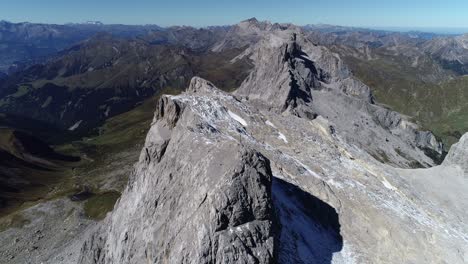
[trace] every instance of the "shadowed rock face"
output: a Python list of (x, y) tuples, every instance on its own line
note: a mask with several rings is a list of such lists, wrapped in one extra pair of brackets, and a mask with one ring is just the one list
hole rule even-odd
[(148, 134), (145, 145), (128, 186), (115, 208), (114, 212), (93, 233), (83, 246), (79, 263), (263, 263), (273, 263), (275, 256), (275, 217), (272, 205), (271, 191), (272, 177), (269, 162), (263, 155), (223, 136), (186, 106), (183, 101), (166, 96), (161, 99), (155, 121)]
[[(325, 263), (465, 263), (467, 247), (465, 202), (451, 202), (458, 197), (466, 201), (464, 174), (458, 166), (441, 166), (429, 169), (396, 169), (387, 163), (408, 168), (408, 161), (430, 166), (432, 162), (418, 147), (427, 143), (437, 150), (437, 142), (432, 142), (430, 133), (418, 132), (417, 127), (399, 114), (374, 104), (367, 87), (353, 78), (337, 56), (325, 49), (308, 43), (290, 27), (271, 27), (272, 31), (263, 35), (264, 39), (255, 48), (249, 49), (242, 56), (250, 56), (256, 67), (235, 96), (219, 90), (211, 83), (200, 78), (193, 78), (187, 92), (177, 96), (164, 96), (127, 189), (111, 214), (93, 230), (81, 249), (80, 263)], [(298, 88), (310, 95), (311, 100), (297, 100), (284, 109), (291, 91)], [(441, 182), (438, 171), (455, 172), (456, 186)], [(293, 73), (294, 78), (302, 78), (297, 87), (291, 86), (290, 72), (300, 68), (300, 63), (308, 70)], [(295, 114), (302, 109), (318, 114), (314, 119)], [(277, 76), (264, 65), (284, 70)], [(455, 151), (447, 160), (458, 160), (460, 152)], [(425, 186), (443, 186), (443, 192)], [(269, 57), (261, 52), (283, 55)], [(295, 47), (289, 45), (290, 41), (301, 44)], [(261, 64), (259, 58), (271, 59)], [(306, 63), (306, 59), (313, 62), (314, 67)], [(307, 79), (309, 73), (316, 77)]]
[(312, 263), (327, 264), (332, 263), (333, 254), (342, 250), (343, 246), (343, 238), (340, 233), (340, 229), (339, 216), (335, 209), (326, 203), (297, 186), (279, 178), (274, 178), (273, 183), (273, 196), (274, 204), (280, 220), (283, 225), (281, 231), (279, 240), (281, 241), (278, 248), (278, 263)]
[[(79, 263), (325, 263), (401, 263), (407, 261), (415, 263), (440, 262), (463, 263), (466, 237), (464, 233), (464, 203), (446, 203), (444, 194), (424, 187), (441, 185), (457, 194), (448, 198), (463, 197), (463, 181), (457, 181), (457, 185), (442, 183), (436, 173), (444, 167), (420, 170), (401, 170), (382, 164), (370, 156), (366, 151), (348, 143), (343, 130), (333, 128), (328, 120), (321, 116), (313, 120), (258, 108), (249, 101), (242, 100), (216, 89), (213, 84), (200, 78), (194, 78), (186, 92), (178, 96), (164, 96), (127, 189), (111, 214), (91, 232), (81, 248)], [(462, 179), (464, 175), (454, 175), (453, 179)]]
[[(236, 99), (222, 92), (205, 80), (195, 77), (184, 96), (163, 96), (137, 165), (128, 186), (114, 210), (104, 221), (91, 232), (81, 248), (79, 263), (211, 263), (331, 263), (333, 253), (340, 251), (343, 245), (338, 214), (333, 207), (285, 180), (273, 178), (269, 160), (248, 142), (239, 141), (231, 136), (243, 130), (239, 122), (242, 118), (232, 119), (232, 111), (225, 109)], [(215, 95), (220, 96), (210, 105), (206, 100)], [(225, 106), (218, 104), (219, 97), (228, 100)]]
[[(178, 96), (164, 96), (127, 189), (111, 214), (91, 232), (81, 248), (80, 263), (322, 263), (399, 263), (403, 262), (426, 263), (433, 259), (439, 262), (446, 259), (453, 263), (463, 263), (466, 237), (463, 233), (465, 215), (457, 204), (444, 202), (444, 195), (424, 188), (441, 183), (432, 169), (416, 170), (400, 170), (380, 163), (363, 150), (347, 142), (344, 130), (335, 130), (325, 118), (320, 116), (313, 120), (256, 108), (250, 101), (242, 100), (219, 90), (211, 83), (200, 78), (194, 78), (186, 92)], [(463, 181), (457, 181), (458, 187), (443, 183), (444, 187), (462, 197)]]

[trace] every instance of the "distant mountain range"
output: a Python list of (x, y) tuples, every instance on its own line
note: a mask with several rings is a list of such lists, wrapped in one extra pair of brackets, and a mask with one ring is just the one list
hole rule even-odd
[(30, 65), (36, 62), (43, 62), (49, 56), (70, 46), (86, 39), (100, 32), (107, 32), (116, 36), (123, 37), (133, 37), (144, 34), (154, 30), (161, 30), (161, 27), (152, 25), (144, 26), (120, 25), (107, 25), (96, 23), (56, 25), (52, 24), (18, 23), (12, 23), (5, 21), (0, 21), (0, 61), (0, 71), (6, 72), (21, 69), (26, 65)]
[[(200, 42), (217, 41), (215, 35), (219, 36), (226, 33), (233, 26), (215, 26), (198, 29), (186, 26), (182, 27), (178, 26), (165, 28), (155, 25), (138, 25), (104, 24), (98, 21), (90, 21), (83, 23), (71, 23), (63, 25), (30, 23), (26, 22), (18, 23), (13, 23), (6, 21), (0, 21), (0, 40), (2, 44), (0, 48), (0, 72), (8, 72), (15, 71), (36, 63), (44, 62), (50, 55), (69, 47), (98, 33), (106, 32), (116, 37), (130, 38), (139, 37), (159, 43), (184, 43), (191, 48), (199, 48), (205, 44)], [(302, 26), (306, 30), (317, 31), (322, 33), (355, 32), (371, 32), (375, 34), (399, 34), (428, 40), (433, 38), (452, 35), (447, 33), (435, 33), (420, 31), (411, 31), (399, 33), (395, 31), (318, 24)], [(197, 37), (189, 36), (198, 30)]]
[[(24, 115), (53, 124), (61, 128), (86, 131), (94, 128), (107, 118), (130, 109), (143, 100), (163, 89), (183, 90), (192, 76), (197, 75), (208, 78), (221, 88), (230, 89), (237, 87), (249, 70), (248, 58), (231, 64), (227, 62), (237, 56), (247, 47), (262, 37), (265, 31), (282, 25), (259, 21), (254, 18), (232, 26), (220, 26), (201, 28), (183, 26), (165, 28), (154, 25), (107, 25), (100, 23), (92, 23), (57, 25), (0, 22), (0, 40), (4, 43), (0, 47), (0, 71), (9, 72), (9, 76), (0, 72), (0, 111), (15, 115)], [(446, 143), (455, 142), (453, 135), (468, 129), (468, 125), (460, 124), (456, 116), (464, 112), (459, 103), (445, 102), (443, 106), (430, 109), (424, 95), (412, 96), (418, 88), (427, 87), (427, 94), (435, 95), (442, 90), (435, 87), (451, 81), (459, 83), (464, 79), (454, 80), (468, 73), (467, 35), (452, 36), (420, 32), (399, 32), (327, 25), (307, 25), (302, 28), (315, 43), (326, 46), (342, 56), (354, 72), (372, 88), (378, 101), (414, 117), (429, 129), (435, 130), (440, 138), (447, 138)], [(455, 98), (464, 98), (465, 91), (461, 89), (449, 93)], [(410, 105), (404, 98), (414, 98)], [(367, 74), (373, 71), (380, 72), (375, 74)]]
[[(0, 112), (26, 116), (52, 124), (63, 129), (86, 131), (94, 127), (107, 118), (131, 109), (138, 103), (160, 91), (169, 89), (179, 91), (186, 87), (191, 77), (197, 75), (209, 77), (221, 87), (229, 90), (237, 87), (246, 75), (249, 68), (247, 60), (229, 61), (242, 51), (233, 48), (222, 53), (215, 53), (208, 50), (197, 51), (184, 47), (186, 38), (178, 45), (166, 45), (170, 40), (164, 40), (164, 44), (151, 44), (154, 42), (141, 39), (128, 39), (115, 37), (109, 34), (103, 33), (60, 52), (43, 64), (38, 64), (12, 74), (0, 82)], [(204, 32), (196, 32), (196, 38), (203, 39)], [(176, 40), (179, 29), (170, 34)], [(188, 45), (195, 45), (194, 42), (187, 42)], [(152, 40), (160, 37), (156, 35)]]
[(315, 27), (311, 26), (306, 28), (309, 33), (310, 38), (318, 44), (327, 46), (342, 57), (355, 74), (359, 78), (372, 88), (377, 101), (412, 117), (425, 127), (435, 132), (448, 146), (456, 141), (463, 132), (468, 130), (468, 106), (466, 102), (468, 95), (468, 81), (466, 77), (468, 61), (466, 57), (468, 53), (466, 41), (468, 35), (449, 36), (414, 32), (393, 32), (329, 26), (323, 26)]
[(468, 137), (468, 93), (466, 36), (451, 36), (417, 32), (397, 32), (319, 25), (300, 26), (262, 21), (252, 18), (231, 26), (205, 28), (109, 25), (95, 23), (52, 25), (2, 22), (0, 59), (7, 74), (0, 76), (0, 239), (0, 258), (10, 263), (139, 263), (143, 262), (194, 263), (422, 263), (434, 262), (463, 263), (466, 246), (467, 195), (466, 188)]

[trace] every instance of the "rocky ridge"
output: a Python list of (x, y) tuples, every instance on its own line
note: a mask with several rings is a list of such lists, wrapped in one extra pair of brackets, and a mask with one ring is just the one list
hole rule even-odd
[(77, 259), (40, 259), (46, 263), (313, 263), (465, 263), (468, 259), (467, 213), (466, 172), (462, 169), (467, 135), (452, 150), (443, 164), (432, 168), (410, 169), (415, 164), (421, 167), (433, 166), (434, 162), (423, 150), (440, 151), (440, 145), (430, 132), (422, 132), (404, 116), (375, 104), (368, 87), (356, 80), (342, 63), (340, 57), (323, 47), (312, 44), (295, 27), (275, 24), (262, 31), (260, 41), (239, 56), (251, 58), (255, 68), (234, 95), (221, 91), (208, 81), (197, 77), (193, 78), (187, 91), (179, 96), (162, 96), (139, 160), (122, 197), (105, 220), (88, 230), (83, 241), (79, 238), (63, 254), (80, 255)]
[[(294, 26), (284, 28), (272, 29), (258, 44), (248, 49), (238, 57), (247, 56), (254, 62), (255, 68), (234, 94), (248, 99), (258, 105), (262, 105), (280, 112), (286, 111), (311, 119), (319, 115), (332, 120), (337, 129), (347, 131), (346, 136), (356, 144), (378, 156), (385, 152), (388, 157), (379, 157), (387, 161), (401, 165), (406, 158), (406, 163), (422, 163), (417, 166), (433, 165), (433, 161), (426, 159), (422, 152), (406, 148), (408, 144), (423, 150), (429, 150), (441, 156), (443, 150), (442, 146), (430, 132), (420, 132), (417, 125), (412, 123), (405, 117), (398, 113), (379, 106), (374, 103), (370, 88), (354, 78), (339, 56), (333, 53), (324, 47), (315, 45), (307, 39), (300, 29)], [(399, 144), (402, 138), (405, 144)]]
[[(428, 169), (398, 169), (382, 163), (381, 157), (386, 157), (385, 162), (409, 168), (409, 161), (431, 166), (434, 162), (420, 150), (418, 144), (437, 150), (438, 144), (430, 134), (418, 132), (416, 126), (398, 114), (376, 105), (361, 93), (349, 93), (340, 74), (346, 74), (345, 68), (335, 67), (339, 58), (320, 46), (316, 49), (304, 42), (297, 45), (298, 37), (287, 30), (267, 34), (266, 39), (276, 38), (278, 45), (271, 47), (271, 52), (282, 56), (272, 56), (268, 67), (282, 70), (278, 82), (262, 83), (261, 79), (274, 79), (259, 63), (235, 95), (222, 92), (209, 82), (196, 77), (183, 95), (163, 97), (134, 174), (125, 193), (113, 212), (93, 233), (81, 249), (81, 263), (137, 262), (149, 258), (153, 262), (166, 260), (178, 263), (224, 262), (261, 263), (395, 263), (408, 262), (463, 263), (467, 256), (466, 215), (458, 204), (444, 202), (445, 193), (451, 191), (458, 197), (465, 197), (466, 182), (460, 181), (458, 187), (445, 184), (443, 190), (424, 187), (438, 184), (439, 179), (433, 171), (454, 166), (444, 165)], [(251, 174), (244, 176), (254, 182), (233, 192), (228, 189), (239, 185), (235, 181), (228, 184), (208, 184), (214, 193), (226, 189), (224, 198), (207, 194), (205, 181), (225, 182), (224, 177), (232, 174), (231, 165), (248, 167)], [(239, 201), (234, 193), (248, 196), (250, 203), (239, 203), (239, 211), (231, 209), (227, 211), (250, 214), (249, 221), (225, 220), (227, 229), (218, 230), (220, 219), (215, 212), (225, 211), (226, 201)], [(222, 237), (230, 242), (234, 233), (243, 241), (254, 241), (251, 251), (238, 249), (236, 243), (225, 248), (236, 248), (233, 254), (219, 253)], [(287, 104), (295, 88), (303, 91), (312, 99), (307, 102), (300, 96), (295, 98), (295, 104)], [(270, 175), (271, 187), (258, 181), (260, 175)], [(302, 116), (297, 112), (310, 109), (315, 116)], [(317, 65), (315, 71), (305, 63), (306, 57)], [(182, 226), (189, 226), (197, 231), (197, 238)], [(348, 75), (350, 80), (365, 91), (366, 87)], [(296, 77), (303, 77), (298, 87), (290, 80)], [(362, 128), (353, 128), (352, 124), (362, 118)], [(259, 50), (250, 53), (253, 59), (261, 57)], [(254, 234), (247, 226), (258, 225)], [(189, 222), (184, 220), (193, 211), (194, 216)], [(320, 59), (334, 57), (335, 63)], [(268, 96), (285, 100), (268, 101)], [(260, 205), (252, 211), (251, 203)], [(202, 243), (208, 239), (219, 243)], [(327, 78), (312, 74), (320, 72)], [(265, 100), (257, 94), (265, 93)], [(260, 217), (253, 212), (261, 212)]]
[(461, 137), (458, 143), (454, 144), (448, 153), (443, 163), (443, 165), (451, 166), (452, 165), (459, 166), (466, 173), (468, 173), (468, 164), (467, 160), (468, 154), (468, 134), (465, 134), (465, 135)]
[[(421, 185), (412, 185), (405, 174), (418, 171), (426, 175), (433, 169), (401, 170), (382, 164), (364, 151), (347, 142), (339, 130), (333, 131), (331, 122), (320, 116), (312, 120), (258, 108), (216, 89), (213, 84), (199, 78), (194, 78), (187, 92), (179, 96), (167, 96), (163, 97), (134, 174), (126, 191), (114, 211), (94, 232), (81, 249), (81, 263), (134, 263), (149, 258), (150, 262), (167, 261), (175, 263), (258, 263), (363, 263), (412, 261), (416, 263), (451, 261), (450, 263), (463, 263), (467, 242), (462, 219), (448, 218), (459, 213), (458, 217), (467, 217), (447, 203), (434, 207), (435, 201), (428, 202)], [(256, 241), (248, 245), (258, 258), (253, 258), (249, 250), (236, 249), (232, 255), (221, 251), (221, 241), (236, 241), (237, 237), (241, 241)], [(225, 175), (232, 175), (231, 164), (236, 168), (246, 166), (250, 172), (245, 179), (255, 180), (248, 186), (225, 179)], [(227, 204), (222, 201), (239, 201), (236, 195), (247, 195), (250, 202), (228, 210), (234, 213), (224, 221), (213, 212), (222, 212)], [(234, 220), (236, 213), (252, 215), (247, 222)], [(265, 183), (257, 180), (265, 175)], [(190, 230), (198, 230), (195, 238)], [(217, 229), (223, 222), (226, 229)], [(189, 214), (191, 221), (183, 221)], [(204, 241), (219, 241), (214, 243), (204, 243)]]
[(444, 67), (452, 70), (459, 74), (466, 74), (468, 70), (468, 56), (465, 54), (468, 49), (468, 34), (459, 36), (443, 38), (436, 38), (432, 40), (425, 43), (422, 47), (424, 51), (429, 53), (434, 58), (442, 63)]
[[(138, 263), (145, 260), (156, 263), (164, 262), (173, 263), (272, 263), (274, 258), (274, 216), (271, 199), (271, 186), (272, 176), (268, 160), (259, 153), (240, 144), (217, 132), (215, 127), (195, 111), (181, 98), (166, 96), (161, 99), (159, 108), (153, 125), (148, 134), (144, 148), (129, 184), (115, 210), (85, 243), (79, 263)], [(203, 89), (195, 78), (189, 90)]]

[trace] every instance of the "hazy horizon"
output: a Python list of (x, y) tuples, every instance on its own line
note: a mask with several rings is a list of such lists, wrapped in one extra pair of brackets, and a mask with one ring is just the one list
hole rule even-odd
[[(443, 34), (464, 34), (468, 33), (468, 27), (413, 27), (409, 26), (405, 27), (383, 26), (372, 26), (333, 24), (317, 22), (317, 23), (298, 24), (299, 26), (314, 25), (318, 26), (320, 25), (342, 27), (355, 28), (359, 28), (371, 30), (381, 30), (385, 31), (406, 32), (412, 32), (410, 31)], [(5, 21), (11, 23), (23, 23), (46, 24), (66, 25), (69, 24), (86, 24), (92, 22), (99, 22), (105, 25), (119, 25), (142, 26), (150, 25), (164, 27), (164, 28), (178, 26), (188, 26), (196, 28), (201, 28), (213, 26), (226, 26), (233, 25), (251, 18), (245, 18), (231, 24), (213, 24), (200, 26), (185, 24), (163, 25), (157, 22), (144, 24), (142, 23), (137, 23), (133, 24), (127, 23), (107, 23), (104, 21), (98, 20), (71, 21), (63, 23), (52, 23), (40, 21), (20, 21), (22, 20), (15, 21), (7, 19), (1, 18), (0, 17), (0, 21)], [(266, 20), (255, 18), (261, 21), (268, 21), (272, 23), (293, 23), (291, 22), (286, 22)]]
[(260, 20), (267, 20), (275, 22), (287, 22), (299, 25), (312, 24), (324, 24), (371, 28), (468, 29), (468, 2), (460, 0), (448, 0), (444, 2), (416, 0), (412, 1), (396, 0), (391, 2), (377, 3), (371, 0), (359, 0), (353, 1), (335, 0), (324, 1), (312, 0), (291, 0), (287, 1), (273, 0), (268, 1), (264, 0), (253, 1), (241, 0), (233, 2), (226, 2), (211, 0), (196, 1), (182, 0), (165, 1), (137, 0), (132, 1), (118, 0), (111, 1), (107, 0), (97, 1), (85, 0), (78, 2), (51, 0), (46, 2), (29, 0), (17, 0), (4, 5), (0, 11), (0, 18), (15, 22), (28, 21), (26, 22), (56, 24), (77, 23), (88, 21), (101, 21), (106, 24), (122, 24), (131, 25), (156, 24), (165, 27), (175, 25), (188, 25), (196, 27), (201, 27), (213, 25), (231, 25), (250, 17), (256, 17)]

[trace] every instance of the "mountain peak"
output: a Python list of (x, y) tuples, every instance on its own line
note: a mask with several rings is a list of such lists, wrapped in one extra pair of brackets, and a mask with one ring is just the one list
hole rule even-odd
[(187, 91), (187, 92), (192, 93), (214, 93), (217, 89), (212, 83), (202, 78), (196, 76), (192, 78), (188, 88)]
[(238, 27), (242, 28), (246, 28), (250, 29), (254, 28), (260, 30), (266, 30), (270, 25), (271, 27), (271, 22), (267, 21), (259, 21), (254, 17), (240, 22), (238, 25)]
[(242, 22), (257, 23), (259, 22), (257, 18), (255, 17), (254, 17), (241, 21)]

